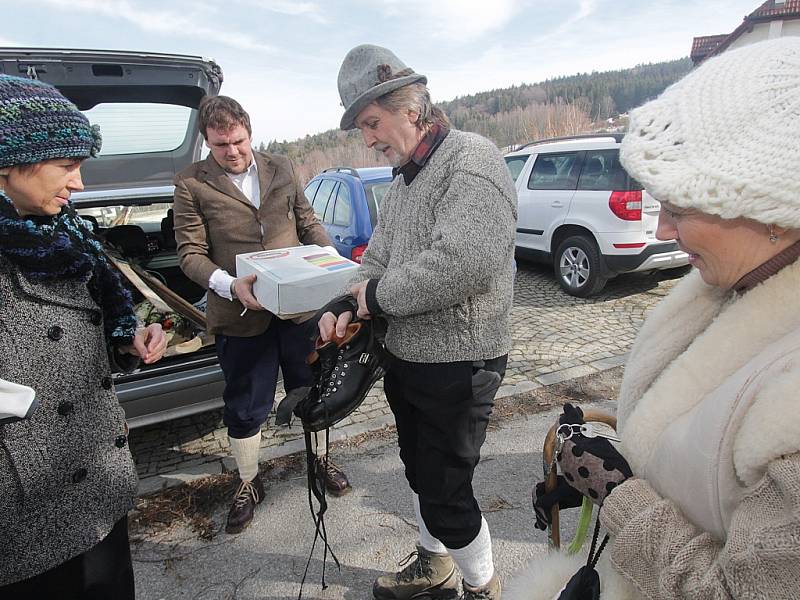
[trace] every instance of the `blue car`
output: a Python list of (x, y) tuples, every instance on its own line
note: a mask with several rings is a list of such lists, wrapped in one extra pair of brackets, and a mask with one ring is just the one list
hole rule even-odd
[(337, 167), (325, 170), (310, 181), (305, 189), (305, 195), (333, 242), (339, 254), (359, 263), (376, 225), (382, 200), (392, 181), (392, 169), (388, 167), (359, 168)]

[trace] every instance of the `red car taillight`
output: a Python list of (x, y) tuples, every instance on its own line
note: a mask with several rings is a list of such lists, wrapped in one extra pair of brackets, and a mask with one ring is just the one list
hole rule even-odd
[(642, 191), (613, 191), (610, 196), (609, 201), (609, 206), (612, 212), (618, 217), (623, 220), (630, 221), (637, 221), (642, 219)]
[(351, 252), (351, 260), (357, 263), (361, 264), (363, 255), (367, 248), (366, 244), (360, 245), (353, 248)]

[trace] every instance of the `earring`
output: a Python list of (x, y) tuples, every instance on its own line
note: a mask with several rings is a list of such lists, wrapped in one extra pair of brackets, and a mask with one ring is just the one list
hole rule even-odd
[(773, 224), (768, 226), (769, 237), (769, 241), (773, 244), (777, 243), (779, 237), (775, 232)]

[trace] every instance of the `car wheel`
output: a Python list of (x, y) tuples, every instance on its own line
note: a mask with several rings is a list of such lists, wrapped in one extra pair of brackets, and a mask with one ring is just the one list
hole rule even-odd
[(664, 277), (669, 278), (679, 278), (684, 276), (688, 274), (692, 269), (692, 265), (684, 265), (684, 266), (667, 269), (662, 272)]
[(593, 240), (584, 236), (574, 236), (566, 239), (559, 245), (554, 258), (554, 271), (559, 284), (569, 294), (578, 297), (587, 297), (600, 291), (605, 285), (608, 279), (604, 273), (603, 265), (597, 245)]

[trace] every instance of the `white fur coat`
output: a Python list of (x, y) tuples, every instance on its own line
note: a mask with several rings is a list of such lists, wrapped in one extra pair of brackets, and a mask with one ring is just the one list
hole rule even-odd
[[(623, 441), (621, 447), (636, 476), (643, 477), (660, 435), (671, 424), (714, 394), (737, 397), (741, 414), (729, 422), (723, 436), (730, 447), (732, 480), (742, 489), (742, 501), (733, 502), (726, 539), (712, 538), (681, 514), (672, 502), (656, 495), (645, 480), (632, 481), (611, 493), (601, 514), (601, 522), (612, 532), (612, 539), (599, 564), (604, 599), (651, 598), (759, 597), (769, 582), (749, 585), (749, 581), (768, 579), (774, 568), (781, 592), (770, 597), (792, 597), (791, 587), (779, 583), (797, 578), (795, 559), (784, 564), (752, 551), (754, 536), (778, 522), (791, 538), (798, 530), (799, 511), (781, 505), (792, 505), (800, 486), (797, 467), (800, 462), (800, 411), (795, 409), (800, 383), (800, 266), (798, 261), (739, 298), (703, 283), (697, 271), (687, 276), (653, 312), (640, 331), (626, 367), (618, 408), (618, 427)], [(532, 561), (525, 571), (508, 583), (505, 600), (551, 600), (585, 559), (550, 553)], [(671, 551), (676, 539), (696, 545), (694, 553)], [(666, 520), (658, 526), (670, 530), (661, 537), (653, 533), (651, 515)], [(624, 532), (624, 548), (614, 536)], [(652, 556), (666, 562), (648, 561), (643, 556)]]

